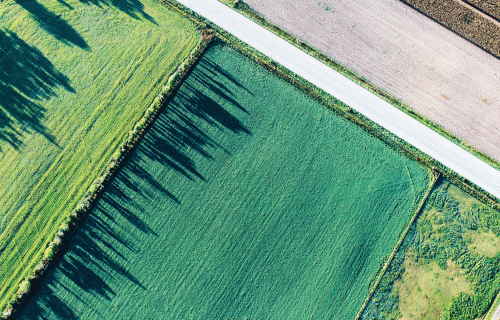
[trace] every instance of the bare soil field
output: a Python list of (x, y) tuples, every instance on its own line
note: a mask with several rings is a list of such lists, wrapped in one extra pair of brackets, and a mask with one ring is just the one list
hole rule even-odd
[(454, 31), (460, 35), (496, 56), (500, 58), (500, 22), (473, 6), (461, 0), (402, 0), (406, 3), (439, 22), (444, 26)]
[(248, 5), (268, 20), (313, 46), (399, 99), (419, 113), (440, 125), (461, 139), (499, 161), (500, 157), (500, 76), (500, 60), (403, 3), (395, 0), (376, 0), (372, 1), (354, 0), (245, 0)]

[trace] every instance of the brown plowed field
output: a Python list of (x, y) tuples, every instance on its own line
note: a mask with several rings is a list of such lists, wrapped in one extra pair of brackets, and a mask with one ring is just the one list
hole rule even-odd
[(271, 22), (310, 44), (404, 102), (417, 112), (435, 122), (483, 152), (500, 161), (500, 60), (401, 2), (393, 0), (321, 0), (245, 0), (247, 4)]
[(488, 51), (497, 57), (500, 57), (500, 22), (476, 8), (461, 0), (402, 0), (406, 3), (420, 11), (450, 29), (482, 48)]
[(476, 7), (486, 13), (490, 15), (500, 21), (500, 1), (498, 0), (463, 0), (467, 3)]

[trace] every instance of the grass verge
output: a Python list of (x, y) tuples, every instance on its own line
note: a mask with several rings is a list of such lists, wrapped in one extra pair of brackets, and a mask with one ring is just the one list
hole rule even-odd
[[(119, 151), (129, 132), (161, 90), (169, 77), (199, 41), (199, 33), (190, 21), (152, 1), (85, 3), (78, 1), (55, 1), (9, 0), (3, 2), (0, 11), (2, 22), (0, 35), (2, 72), (0, 84), (0, 144), (2, 151), (0, 158), (0, 202), (2, 207), (0, 229), (0, 309), (15, 303), (20, 282), (30, 278), (36, 265), (43, 259), (48, 260), (53, 254), (53, 245), (60, 241), (53, 236), (65, 229), (73, 209), (86, 204), (79, 201), (87, 194), (97, 192), (92, 182), (107, 170), (109, 162)], [(27, 288), (24, 282), (21, 289)]]
[(494, 316), (495, 312), (499, 306), (500, 304), (500, 292), (496, 297), (491, 306), (490, 309), (484, 318), (484, 320), (494, 320)]
[(449, 140), (481, 159), (495, 168), (500, 170), (500, 162), (471, 145), (457, 137), (441, 126), (415, 112), (412, 108), (386, 92), (382, 89), (374, 85), (367, 80), (341, 64), (291, 34), (268, 21), (261, 15), (252, 9), (241, 0), (219, 0), (260, 25), (270, 31), (274, 33), (303, 51), (314, 57), (359, 85), (373, 93), (428, 127), (437, 132)]
[[(362, 127), (369, 132), (384, 141), (393, 148), (398, 150), (415, 160), (438, 172), (467, 192), (493, 208), (500, 208), (500, 200), (490, 194), (480, 187), (451, 170), (406, 142), (330, 95), (282, 66), (241, 41), (198, 14), (190, 10), (174, 0), (164, 0), (163, 2), (174, 8), (203, 27), (209, 27), (213, 29), (218, 33), (218, 37), (234, 48), (241, 52), (277, 75), (305, 91), (315, 99), (340, 115)], [(469, 149), (464, 148), (499, 169), (500, 167), (492, 158), (490, 162), (485, 158), (480, 156)], [(232, 4), (237, 7), (249, 8), (241, 1), (237, 1)], [(361, 85), (363, 84), (348, 76), (351, 79)], [(267, 22), (263, 19), (262, 25), (265, 26)], [(330, 59), (324, 56), (319, 60)], [(347, 73), (351, 72), (346, 69)]]

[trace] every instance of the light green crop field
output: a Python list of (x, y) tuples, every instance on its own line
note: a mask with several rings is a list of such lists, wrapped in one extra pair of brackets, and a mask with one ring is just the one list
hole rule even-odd
[(430, 181), (428, 169), (402, 156), (374, 137), (311, 99), (300, 91), (230, 48), (215, 43), (205, 54), (150, 130), (73, 239), (67, 253), (57, 267), (49, 273), (40, 290), (20, 315), (20, 319), (349, 319), (355, 316), (369, 292), (370, 284), (424, 195)]
[(159, 92), (169, 76), (199, 41), (199, 34), (194, 25), (186, 19), (151, 0), (82, 1), (72, 0), (5, 0), (0, 5), (0, 251), (0, 308), (4, 307), (7, 301), (17, 289), (18, 284), (41, 258), (46, 245), (53, 237), (62, 220), (69, 214), (92, 182), (110, 160), (119, 145)]

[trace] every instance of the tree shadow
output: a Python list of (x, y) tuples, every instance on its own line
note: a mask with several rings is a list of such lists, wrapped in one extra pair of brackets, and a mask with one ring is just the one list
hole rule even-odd
[[(133, 191), (139, 193), (145, 193), (144, 189), (138, 189), (137, 180), (146, 180), (149, 185), (162, 192), (180, 205), (180, 200), (158, 183), (151, 174), (144, 169), (143, 164), (151, 161), (159, 163), (180, 173), (190, 180), (198, 179), (205, 181), (204, 177), (198, 170), (192, 156), (193, 152), (212, 160), (210, 149), (220, 148), (227, 152), (221, 145), (202, 128), (208, 125), (222, 129), (227, 129), (236, 134), (241, 133), (251, 135), (250, 131), (245, 127), (239, 119), (225, 109), (224, 104), (230, 103), (248, 115), (247, 110), (237, 101), (238, 97), (229, 86), (224, 84), (227, 80), (241, 90), (251, 93), (229, 73), (219, 66), (206, 59), (202, 59), (191, 73), (188, 79), (175, 94), (172, 100), (168, 102), (164, 109), (140, 144), (135, 152), (136, 156), (131, 157), (119, 175), (121, 180)], [(210, 97), (215, 96), (221, 98), (219, 102)]]
[[(44, 296), (37, 296), (37, 304), (30, 304), (31, 309), (28, 318), (32, 319), (43, 320), (51, 320), (54, 318), (45, 315), (47, 309), (51, 310), (58, 319), (73, 320), (80, 319), (75, 311), (74, 311), (61, 300), (57, 295), (57, 291), (52, 288), (53, 287), (45, 286), (43, 288)], [(44, 282), (49, 282), (53, 284), (57, 283), (59, 285), (58, 281), (54, 279), (53, 275), (48, 275)], [(74, 296), (78, 299), (77, 295)]]
[(44, 6), (39, 3), (35, 0), (15, 0), (18, 5), (19, 5), (29, 12), (34, 19), (38, 22), (39, 26), (54, 36), (58, 40), (66, 44), (69, 44), (77, 46), (82, 49), (89, 49), (88, 45), (81, 35), (66, 21), (56, 14), (50, 11)]
[[(203, 183), (205, 179), (197, 167), (194, 158), (203, 158), (214, 160), (210, 151), (214, 148), (221, 148), (227, 152), (217, 141), (216, 137), (206, 129), (215, 127), (233, 134), (252, 134), (239, 119), (224, 108), (224, 103), (231, 103), (244, 112), (248, 113), (237, 101), (237, 94), (217, 78), (229, 76), (219, 72), (215, 75), (205, 70), (206, 64), (202, 59), (171, 100), (166, 103), (163, 110), (120, 171), (114, 178), (68, 246), (67, 252), (56, 267), (47, 276), (40, 289), (16, 318), (21, 319), (44, 319), (45, 314), (51, 314), (58, 319), (80, 319), (74, 308), (66, 303), (69, 294), (73, 302), (85, 307), (90, 307), (78, 293), (82, 291), (100, 297), (102, 301), (110, 301), (120, 293), (105, 280), (114, 278), (117, 274), (127, 282), (141, 290), (148, 290), (127, 268), (127, 257), (142, 253), (139, 248), (143, 247), (142, 239), (159, 237), (157, 233), (144, 219), (151, 208), (151, 199), (154, 192), (158, 202), (164, 203), (170, 200), (172, 205), (182, 205), (182, 201), (167, 189), (169, 182), (163, 179), (163, 171), (157, 172), (158, 168), (173, 170), (190, 181), (197, 180)], [(138, 230), (144, 236), (130, 237), (125, 230)], [(210, 97), (218, 94), (222, 99), (219, 103)]]
[[(78, 0), (85, 4), (89, 4), (98, 6), (98, 7), (102, 8), (103, 6), (114, 7), (130, 16), (135, 19), (145, 19), (152, 23), (158, 25), (155, 19), (144, 11), (144, 5), (141, 1), (137, 0)], [(57, 1), (63, 1), (59, 0)]]
[(53, 65), (38, 49), (27, 44), (14, 33), (8, 30), (0, 30), (0, 139), (6, 141), (15, 149), (19, 149), (22, 145), (22, 138), (24, 134), (35, 132), (40, 134), (56, 145), (55, 139), (42, 123), (46, 109), (34, 101), (51, 98), (56, 95), (54, 88), (62, 87), (71, 92), (75, 92), (69, 83), (68, 78), (58, 71)]

